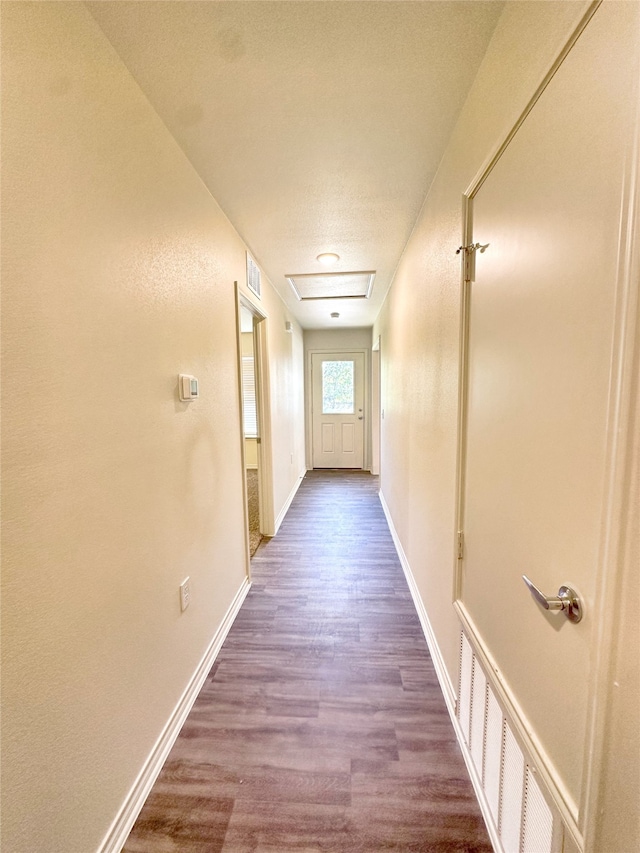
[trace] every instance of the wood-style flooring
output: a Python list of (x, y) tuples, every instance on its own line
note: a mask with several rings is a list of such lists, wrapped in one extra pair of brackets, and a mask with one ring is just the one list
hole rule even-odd
[(371, 853), (382, 850), (476, 853), (492, 850), (455, 736), (410, 595), (377, 494), (378, 480), (367, 473), (313, 471), (306, 476), (276, 538), (262, 542), (252, 562), (253, 584), (202, 690), (124, 848), (127, 853)]

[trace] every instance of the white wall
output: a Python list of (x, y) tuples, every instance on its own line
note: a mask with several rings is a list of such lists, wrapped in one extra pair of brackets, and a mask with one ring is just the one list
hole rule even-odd
[[(244, 580), (246, 570), (234, 281), (245, 280), (245, 247), (81, 3), (3, 3), (3, 426), (3, 849), (16, 853), (86, 853), (97, 849)], [(276, 513), (304, 467), (302, 332), (284, 332), (285, 307), (263, 278), (263, 307), (268, 315)], [(176, 375), (182, 370), (199, 377), (201, 398), (190, 405), (178, 402)], [(178, 584), (189, 574), (193, 599), (187, 611), (179, 612)]]

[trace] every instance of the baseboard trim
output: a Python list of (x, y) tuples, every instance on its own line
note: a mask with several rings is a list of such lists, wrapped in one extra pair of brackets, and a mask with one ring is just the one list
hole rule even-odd
[(289, 495), (275, 521), (274, 530), (274, 535), (276, 534), (283, 521), (304, 478), (306, 474), (306, 468), (299, 475)]
[(484, 790), (463, 735), (457, 716), (457, 696), (447, 670), (434, 632), (406, 555), (399, 538), (389, 509), (381, 490), (379, 497), (394, 543), (422, 628), (451, 720), (484, 821), (495, 853), (504, 853), (498, 832)]
[(252, 584), (246, 578), (235, 596), (209, 646), (158, 739), (111, 826), (96, 853), (120, 853), (135, 822), (197, 697), (245, 598)]
[(391, 514), (382, 491), (379, 491), (379, 497), (394, 543), (404, 573), (410, 590), (434, 665), (439, 682), (450, 714), (455, 720), (456, 714), (456, 694), (447, 670), (425, 607), (421, 597), (407, 557), (404, 551), (393, 522)]

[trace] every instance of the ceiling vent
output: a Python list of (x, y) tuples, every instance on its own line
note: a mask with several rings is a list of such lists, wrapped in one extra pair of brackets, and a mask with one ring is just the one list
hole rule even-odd
[(289, 275), (285, 276), (299, 301), (327, 299), (360, 299), (369, 298), (372, 290), (375, 275), (375, 271), (358, 271), (356, 272), (344, 272)]

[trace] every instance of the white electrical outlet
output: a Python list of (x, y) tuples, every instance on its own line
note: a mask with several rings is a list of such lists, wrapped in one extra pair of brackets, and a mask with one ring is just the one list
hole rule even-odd
[(181, 611), (184, 612), (189, 605), (190, 601), (190, 579), (188, 576), (180, 585), (180, 599)]

